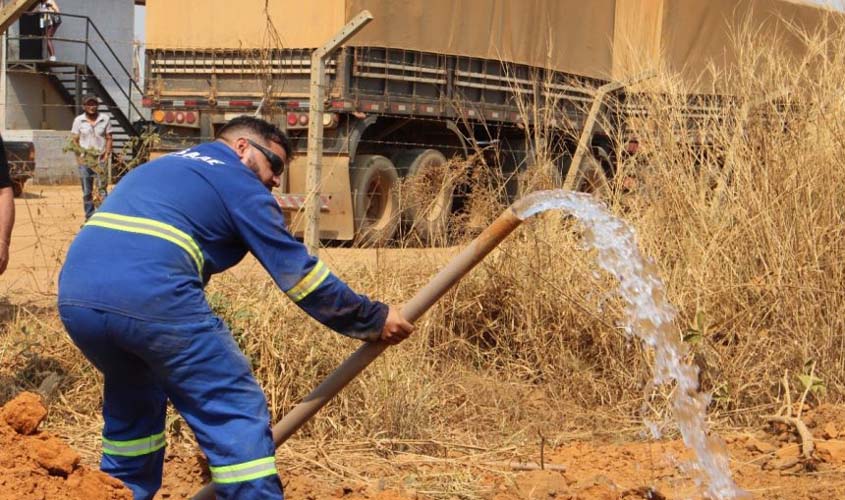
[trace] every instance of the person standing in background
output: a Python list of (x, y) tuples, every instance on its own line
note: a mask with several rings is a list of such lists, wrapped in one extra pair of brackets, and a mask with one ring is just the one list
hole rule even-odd
[(62, 21), (59, 7), (55, 0), (41, 0), (38, 9), (41, 14), (39, 23), (45, 35), (49, 61), (56, 61), (55, 52), (55, 48), (52, 40), (58, 28)]
[(84, 113), (76, 117), (72, 126), (72, 139), (75, 145), (84, 150), (93, 151), (96, 155), (96, 165), (94, 169), (85, 159), (90, 155), (82, 154), (77, 154), (77, 162), (79, 166), (79, 173), (83, 191), (83, 202), (86, 221), (92, 216), (96, 208), (93, 199), (95, 183), (100, 202), (105, 199), (106, 193), (101, 174), (105, 170), (108, 159), (112, 151), (112, 130), (110, 117), (98, 111), (99, 101), (97, 95), (89, 94), (83, 97), (83, 105)]

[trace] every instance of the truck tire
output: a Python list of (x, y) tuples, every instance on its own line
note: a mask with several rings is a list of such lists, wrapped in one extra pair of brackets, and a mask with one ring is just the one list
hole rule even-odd
[(357, 155), (351, 170), (351, 179), (356, 235), (355, 239), (358, 244), (365, 246), (380, 246), (388, 242), (394, 235), (399, 224), (401, 216), (399, 206), (398, 189), (399, 179), (396, 169), (390, 160), (381, 155)]
[(448, 223), (452, 208), (455, 186), (447, 183), (442, 174), (442, 168), (448, 162), (442, 153), (434, 149), (416, 149), (400, 153), (395, 158), (394, 162), (399, 169), (406, 181), (408, 195), (403, 200), (403, 222), (409, 229), (409, 234), (413, 234), (423, 245), (446, 244), (448, 235)]
[(589, 193), (599, 198), (606, 199), (610, 196), (610, 184), (608, 176), (608, 172), (612, 165), (612, 161), (609, 153), (602, 147), (598, 146), (593, 148), (592, 154), (586, 156), (584, 160), (584, 168), (577, 180), (575, 189), (578, 191)]
[(555, 160), (555, 165), (552, 174), (552, 178), (555, 188), (562, 188), (565, 182), (568, 173), (572, 165), (573, 153), (568, 149), (564, 149)]
[[(609, 180), (606, 172), (611, 164), (610, 155), (603, 147), (594, 147), (591, 152), (585, 155), (582, 161), (581, 170), (576, 177), (573, 188), (576, 191), (593, 194), (601, 199), (609, 194)], [(563, 188), (568, 174), (572, 167), (573, 153), (565, 149), (556, 160), (555, 168), (552, 172), (552, 181), (556, 189)]]

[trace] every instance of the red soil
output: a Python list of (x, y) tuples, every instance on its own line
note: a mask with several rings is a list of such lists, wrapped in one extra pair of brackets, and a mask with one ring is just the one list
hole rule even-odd
[(39, 499), (61, 498), (71, 500), (131, 500), (132, 494), (119, 481), (103, 473), (79, 465), (80, 455), (57, 438), (45, 432), (36, 431), (48, 413), (39, 396), (31, 393), (22, 393), (0, 409), (0, 500)]
[[(686, 465), (691, 455), (678, 440), (616, 443), (575, 442), (546, 451), (545, 460), (559, 470), (541, 470), (503, 474), (495, 472), (496, 466), (474, 469), (483, 485), (481, 497), (493, 500), (540, 499), (556, 498), (576, 500), (649, 499), (699, 498), (701, 494), (695, 475)], [(814, 440), (815, 450), (811, 459), (801, 458), (800, 443), (793, 428), (776, 423), (758, 430), (726, 436), (732, 459), (732, 468), (737, 482), (752, 494), (752, 498), (825, 500), (845, 497), (845, 407), (822, 405), (805, 413), (802, 418)], [(0, 409), (0, 500), (34, 499), (105, 500), (131, 500), (131, 494), (120, 482), (100, 472), (80, 465), (80, 455), (53, 435), (37, 429), (48, 413), (38, 395), (23, 392)], [(288, 496), (293, 499), (394, 500), (431, 498), (426, 494), (399, 486), (398, 491), (380, 486), (378, 471), (361, 464), (356, 469), (362, 478), (374, 478), (372, 482), (328, 478), (314, 471), (287, 472), (284, 464), (280, 467)], [(202, 455), (185, 447), (175, 447), (166, 458), (164, 485), (157, 498), (190, 498), (206, 480)], [(459, 466), (453, 463), (444, 467), (445, 472)]]

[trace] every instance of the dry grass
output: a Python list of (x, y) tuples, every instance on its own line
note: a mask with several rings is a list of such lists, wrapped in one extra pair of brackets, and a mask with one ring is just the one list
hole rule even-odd
[[(685, 118), (683, 85), (666, 77), (656, 82), (661, 92), (628, 98), (647, 112), (636, 121), (641, 147), (637, 155), (617, 160), (616, 189), (605, 195), (610, 208), (635, 226), (642, 249), (655, 259), (692, 349), (704, 388), (714, 393), (711, 414), (721, 424), (748, 424), (780, 405), (783, 374), (799, 375), (811, 361), (826, 390), (812, 397), (840, 403), (845, 395), (845, 299), (841, 285), (845, 276), (845, 102), (845, 32), (840, 30), (823, 38), (808, 36), (811, 57), (806, 61), (781, 61), (760, 43), (737, 38), (747, 70), (730, 76), (737, 83), (735, 100), (717, 114), (705, 114), (694, 126)], [(378, 360), (298, 434), (301, 443), (376, 441), (385, 457), (402, 452), (436, 455), (453, 442), (495, 450), (538, 443), (538, 431), (554, 442), (577, 428), (611, 434), (638, 429), (641, 416), (666, 415), (666, 388), (651, 389), (651, 354), (622, 333), (622, 308), (610, 278), (597, 273), (590, 253), (581, 251), (578, 231), (572, 222), (554, 214), (528, 222), (420, 320), (415, 337)], [(279, 418), (342, 361), (357, 344), (327, 332), (282, 297), (267, 278), (256, 274), (250, 281), (226, 275), (213, 282), (208, 294), (250, 359), (268, 397), (274, 418)], [(52, 423), (85, 445), (73, 426), (96, 431), (97, 377), (64, 337), (54, 312), (10, 307), (0, 344), (3, 399), (20, 389), (37, 387), (45, 372), (58, 371), (64, 376)], [(358, 265), (339, 256), (329, 264), (354, 287), (387, 302), (404, 302), (446, 262), (442, 254), (401, 248), (375, 251), (377, 266)], [(500, 183), (482, 176), (463, 220), (487, 222), (502, 209)], [(449, 497), (449, 486), (472, 491), (473, 478), (431, 478), (418, 489), (432, 488)]]

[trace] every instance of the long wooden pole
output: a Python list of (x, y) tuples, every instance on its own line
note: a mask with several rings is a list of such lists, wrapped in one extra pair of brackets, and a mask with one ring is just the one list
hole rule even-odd
[[(518, 210), (509, 208), (455, 257), (402, 307), (402, 314), (409, 322), (414, 322), (513, 231), (522, 223), (522, 219), (517, 216)], [(360, 347), (319, 385), (273, 427), (272, 432), (275, 447), (280, 446), (383, 352), (390, 345), (381, 341), (370, 341)], [(193, 497), (193, 500), (214, 500), (214, 490), (213, 483), (209, 483)], [(376, 338), (381, 332), (373, 332)]]

